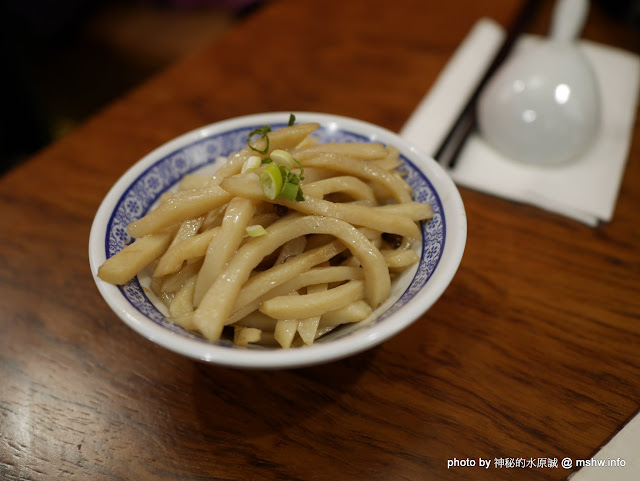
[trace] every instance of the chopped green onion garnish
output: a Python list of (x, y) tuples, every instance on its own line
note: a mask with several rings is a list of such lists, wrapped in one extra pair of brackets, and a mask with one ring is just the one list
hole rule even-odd
[(280, 194), (285, 199), (293, 201), (298, 198), (298, 194), (300, 190), (299, 184), (291, 182), (284, 182), (282, 190)]
[(301, 163), (297, 159), (293, 158), (293, 159), (296, 163), (298, 166), (300, 170), (300, 174), (299, 178), (300, 180), (304, 180), (304, 175), (303, 177), (304, 171), (304, 169)]
[[(263, 127), (256, 129), (249, 134), (246, 141), (250, 149), (261, 154), (267, 154), (269, 147), (269, 138), (267, 134), (271, 131), (271, 127), (267, 125), (263, 126)], [(264, 150), (260, 150), (252, 146), (250, 142), (253, 136), (260, 135), (260, 137), (266, 139), (266, 145)]]
[(283, 180), (283, 183), (292, 183), (297, 185), (300, 183), (300, 179), (296, 174), (291, 171), (285, 166), (279, 166), (280, 172), (282, 176)]
[(270, 200), (275, 199), (282, 189), (283, 183), (283, 178), (279, 168), (276, 164), (270, 163), (265, 167), (260, 176), (261, 186), (266, 197)]
[(301, 162), (296, 159), (288, 152), (280, 149), (276, 149), (271, 153), (270, 157), (263, 159), (262, 163), (268, 163), (272, 161), (281, 166), (285, 166), (289, 169), (293, 168), (295, 162), (300, 170), (300, 174), (299, 179), (304, 181), (304, 168), (301, 163)]
[(288, 151), (277, 149), (271, 152), (270, 157), (275, 163), (281, 166), (285, 166), (290, 169), (294, 166), (295, 159)]
[(251, 237), (256, 237), (261, 236), (267, 234), (267, 232), (265, 228), (261, 225), (252, 225), (246, 227), (246, 233)]
[[(249, 157), (243, 166), (242, 171), (243, 173), (256, 168), (262, 164), (267, 164), (260, 176), (261, 186), (265, 196), (270, 200), (274, 200), (279, 194), (288, 200), (303, 201), (304, 197), (299, 184), (304, 179), (303, 175), (304, 169), (301, 163), (288, 152), (281, 149), (277, 149), (270, 153), (269, 157), (261, 158), (257, 156), (253, 156)], [(250, 132), (246, 142), (252, 150), (264, 155), (267, 154), (269, 147), (269, 138), (267, 134), (272, 130), (268, 125)], [(251, 137), (258, 135), (266, 139), (266, 146), (263, 151), (259, 150), (251, 145)], [(300, 170), (300, 175), (295, 174), (291, 169), (297, 164)], [(292, 125), (295, 121), (295, 116), (291, 113), (288, 125)]]
[(283, 178), (283, 186), (282, 191), (280, 195), (285, 198), (292, 201), (303, 201), (304, 197), (301, 190), (299, 185), (301, 180), (299, 176), (294, 173), (285, 166), (280, 166), (280, 171)]
[(242, 173), (255, 169), (261, 165), (262, 161), (261, 157), (257, 156), (250, 156), (244, 163), (241, 172)]

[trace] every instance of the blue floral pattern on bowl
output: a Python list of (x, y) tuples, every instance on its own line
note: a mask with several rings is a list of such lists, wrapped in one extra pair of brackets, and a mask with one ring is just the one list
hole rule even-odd
[[(106, 256), (110, 258), (132, 241), (126, 229), (130, 223), (144, 216), (157, 201), (161, 195), (171, 189), (186, 175), (214, 163), (219, 159), (242, 149), (250, 132), (263, 125), (257, 125), (225, 132), (200, 139), (169, 154), (158, 160), (135, 179), (118, 200), (107, 226), (105, 241)], [(430, 203), (434, 213), (433, 219), (421, 226), (423, 238), (421, 259), (414, 277), (407, 288), (394, 304), (375, 320), (377, 324), (407, 304), (425, 285), (435, 270), (441, 258), (446, 238), (446, 224), (442, 202), (432, 184), (420, 170), (402, 155), (403, 164), (400, 168), (413, 191), (415, 201)], [(134, 278), (120, 289), (125, 298), (140, 312), (156, 323), (170, 330), (203, 342), (207, 341), (167, 320), (165, 316), (150, 300), (138, 279)], [(362, 142), (371, 141), (367, 137), (347, 131), (322, 127), (313, 134), (322, 142)], [(284, 126), (273, 124), (274, 129)]]

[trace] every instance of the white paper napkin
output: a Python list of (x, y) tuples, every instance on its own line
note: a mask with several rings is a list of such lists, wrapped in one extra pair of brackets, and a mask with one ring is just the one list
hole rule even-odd
[[(594, 68), (602, 99), (602, 115), (600, 133), (588, 151), (577, 161), (561, 166), (546, 167), (529, 165), (508, 159), (493, 149), (477, 134), (472, 134), (463, 147), (455, 167), (449, 172), (457, 184), (519, 202), (527, 203), (564, 215), (593, 226), (600, 220), (608, 222), (612, 219), (629, 149), (636, 114), (640, 81), (640, 57), (632, 53), (584, 40), (578, 43)], [(467, 102), (503, 41), (505, 33), (498, 24), (488, 19), (481, 19), (474, 26), (439, 76), (435, 84), (418, 106), (399, 134), (428, 154), (433, 155)], [(516, 51), (525, 51), (540, 41), (540, 37), (525, 35), (515, 46)]]
[(572, 460), (575, 466), (584, 466), (568, 478), (572, 481), (637, 481), (640, 477), (640, 441), (640, 415), (637, 415), (599, 451), (591, 458), (587, 460)]

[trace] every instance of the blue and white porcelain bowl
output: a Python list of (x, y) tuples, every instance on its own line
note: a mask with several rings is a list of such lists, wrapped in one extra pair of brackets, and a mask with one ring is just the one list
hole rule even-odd
[(185, 134), (161, 146), (134, 164), (115, 184), (104, 199), (94, 219), (89, 240), (89, 256), (91, 268), (97, 287), (111, 309), (137, 333), (166, 348), (194, 359), (228, 366), (265, 369), (302, 367), (336, 360), (369, 349), (396, 334), (420, 318), (435, 302), (449, 285), (461, 261), (466, 241), (466, 216), (460, 195), (451, 179), (434, 160), (400, 138), (397, 134), (366, 122), (329, 114), (294, 112), (297, 123), (318, 122), (321, 126), (315, 134), (321, 142), (340, 141), (379, 142), (395, 146), (400, 152), (406, 179), (413, 189), (415, 200), (430, 203), (434, 212), (433, 219), (421, 225), (422, 243), (417, 248), (421, 261), (394, 281), (390, 299), (374, 312), (372, 319), (340, 328), (317, 340), (313, 345), (289, 349), (257, 349), (233, 347), (224, 342), (213, 343), (187, 331), (167, 320), (160, 305), (144, 286), (144, 279), (136, 278), (124, 286), (113, 286), (96, 277), (99, 266), (131, 241), (126, 230), (128, 224), (144, 216), (164, 192), (173, 189), (184, 175), (204, 169), (214, 171), (223, 157), (244, 147), (249, 132), (268, 124), (274, 129), (287, 125), (290, 112), (276, 112), (239, 117), (215, 123)]

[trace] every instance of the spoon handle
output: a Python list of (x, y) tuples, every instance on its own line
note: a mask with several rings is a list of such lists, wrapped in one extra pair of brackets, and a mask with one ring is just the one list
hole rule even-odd
[(580, 34), (587, 18), (589, 6), (587, 0), (557, 0), (554, 9), (551, 20), (550, 33), (550, 38), (555, 41), (566, 42), (570, 42), (576, 39)]

